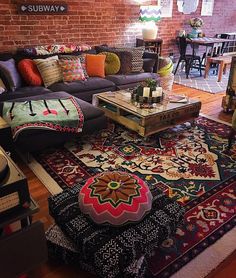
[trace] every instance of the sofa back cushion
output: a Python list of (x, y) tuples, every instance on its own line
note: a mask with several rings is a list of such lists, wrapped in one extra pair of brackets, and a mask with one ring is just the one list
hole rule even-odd
[(61, 68), (59, 64), (59, 61), (58, 56), (52, 56), (52, 57), (44, 59), (36, 59), (34, 60), (40, 73), (44, 83), (45, 87), (48, 87), (54, 83), (62, 81), (62, 73)]
[(3, 79), (7, 82), (7, 86), (10, 90), (14, 91), (18, 88), (21, 87), (22, 81), (19, 73), (18, 72), (15, 61), (12, 57), (11, 59), (4, 61), (0, 61), (0, 67), (1, 75), (5, 78)]
[(90, 77), (99, 77), (104, 78), (105, 76), (105, 63), (106, 55), (97, 55), (87, 54), (86, 57), (86, 68), (87, 72)]
[(18, 64), (18, 69), (21, 75), (25, 81), (27, 85), (34, 86), (41, 86), (43, 83), (43, 81), (39, 71), (34, 61), (30, 59), (22, 59)]
[(74, 81), (85, 80), (86, 79), (83, 71), (81, 63), (79, 58), (71, 59), (63, 59), (63, 58), (59, 60), (60, 67), (61, 65), (63, 80), (65, 82), (70, 82)]

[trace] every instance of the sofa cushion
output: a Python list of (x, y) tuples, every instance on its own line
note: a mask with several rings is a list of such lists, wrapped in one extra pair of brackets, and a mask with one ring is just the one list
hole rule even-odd
[(18, 69), (21, 75), (27, 84), (33, 86), (41, 86), (43, 83), (43, 81), (39, 71), (34, 61), (30, 59), (22, 59), (18, 64)]
[(142, 57), (145, 49), (145, 47), (143, 46), (139, 47), (116, 47), (115, 49), (122, 51), (128, 51), (132, 53), (132, 62), (131, 60), (132, 68), (132, 72), (141, 72), (143, 67), (143, 61)]
[(112, 81), (105, 79), (97, 77), (92, 77), (84, 81), (78, 81), (67, 83), (69, 82), (61, 83), (63, 82), (56, 83), (50, 86), (49, 89), (55, 92), (60, 91), (65, 91), (73, 95), (79, 92), (84, 92), (99, 89), (104, 89), (105, 92), (106, 90), (106, 88), (113, 87), (114, 87), (114, 83)]
[(119, 57), (120, 61), (120, 69), (118, 72), (118, 74), (127, 74), (131, 73), (132, 69), (132, 53), (129, 51), (124, 51), (113, 48), (103, 45), (99, 46), (96, 46), (95, 48), (97, 53), (106, 52), (110, 52), (115, 54)]
[(79, 58), (75, 59), (63, 59), (63, 58), (59, 60), (59, 64), (60, 64), (62, 70), (63, 80), (65, 82), (69, 82), (79, 80), (85, 80), (85, 77), (80, 60)]
[(120, 69), (120, 60), (118, 56), (114, 53), (110, 52), (102, 52), (98, 55), (104, 55), (106, 56), (105, 63), (105, 73), (106, 75), (117, 74)]
[(0, 102), (9, 100), (13, 100), (19, 98), (28, 97), (32, 97), (36, 95), (38, 95), (51, 93), (53, 92), (44, 87), (40, 86), (26, 86), (28, 87), (23, 87), (19, 88), (13, 92), (14, 91), (8, 91), (1, 94), (0, 95)]
[(132, 73), (128, 75), (112, 75), (106, 76), (106, 80), (107, 79), (115, 83), (117, 86), (129, 84), (141, 82), (148, 78), (157, 79), (157, 74), (155, 73), (145, 72), (141, 72), (143, 73)]
[(61, 68), (59, 64), (58, 56), (54, 56), (44, 59), (36, 59), (34, 60), (42, 77), (45, 87), (47, 87), (57, 82), (62, 81), (62, 73)]
[(90, 77), (99, 77), (104, 78), (105, 76), (105, 63), (106, 55), (99, 55), (87, 54), (86, 57), (86, 68), (87, 72)]
[(6, 84), (10, 90), (14, 91), (15, 90), (21, 86), (22, 82), (20, 75), (18, 72), (15, 61), (12, 57), (11, 59), (10, 59), (6, 61), (0, 61), (0, 67), (1, 75), (3, 75), (5, 80), (7, 81), (7, 84)]

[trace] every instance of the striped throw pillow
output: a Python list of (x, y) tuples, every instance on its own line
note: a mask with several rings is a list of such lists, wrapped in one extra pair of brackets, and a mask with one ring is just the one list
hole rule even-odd
[(59, 64), (59, 61), (58, 56), (54, 56), (44, 59), (36, 59), (34, 60), (40, 73), (44, 83), (45, 87), (48, 87), (54, 83), (62, 81), (62, 73), (61, 68)]
[(115, 47), (114, 49), (121, 51), (128, 51), (132, 53), (132, 62), (131, 60), (132, 68), (132, 72), (142, 72), (143, 70), (143, 60), (142, 58), (145, 48), (146, 47), (143, 46), (139, 47)]
[(81, 80), (85, 80), (86, 79), (83, 71), (81, 63), (79, 58), (69, 59), (63, 59), (63, 58), (59, 60), (59, 62), (62, 70), (63, 80), (65, 82), (69, 82)]

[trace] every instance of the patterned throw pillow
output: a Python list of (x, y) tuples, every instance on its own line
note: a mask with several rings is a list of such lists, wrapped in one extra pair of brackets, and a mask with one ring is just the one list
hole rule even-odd
[(146, 47), (143, 46), (139, 47), (135, 47), (131, 48), (125, 47), (119, 47), (113, 48), (120, 51), (128, 51), (132, 53), (132, 62), (131, 60), (132, 68), (132, 72), (140, 72), (144, 70), (142, 70), (143, 64), (143, 60), (142, 58), (145, 48)]
[(85, 78), (81, 63), (79, 58), (75, 59), (60, 59), (59, 62), (62, 70), (63, 80), (65, 82), (69, 82), (81, 80), (85, 80), (87, 78)]
[(67, 59), (69, 60), (78, 59), (79, 57), (80, 61), (83, 71), (85, 78), (88, 79), (89, 77), (86, 70), (86, 56), (84, 55), (59, 55), (59, 59)]
[(54, 83), (62, 81), (62, 73), (61, 68), (59, 64), (58, 56), (54, 56), (44, 59), (36, 59), (34, 60), (41, 75), (44, 83), (45, 87), (48, 87)]
[(1, 78), (0, 80), (0, 94), (6, 91), (6, 88)]
[(105, 74), (108, 75), (113, 75), (117, 73), (120, 69), (120, 60), (118, 56), (114, 53), (110, 52), (102, 52), (98, 55), (106, 55), (105, 64)]
[(6, 61), (0, 61), (0, 70), (2, 74), (4, 77), (4, 82), (6, 79), (7, 83), (6, 85), (9, 87), (10, 90), (14, 91), (18, 88), (21, 87), (21, 78), (17, 70), (16, 64), (14, 59), (10, 58), (12, 59), (10, 59)]
[(18, 64), (18, 69), (23, 78), (28, 85), (35, 86), (40, 86), (44, 83), (43, 82), (42, 78), (34, 61), (30, 59), (22, 59)]

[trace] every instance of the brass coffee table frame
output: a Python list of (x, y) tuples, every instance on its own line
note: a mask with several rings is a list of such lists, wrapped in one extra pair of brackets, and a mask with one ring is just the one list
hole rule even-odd
[(170, 128), (187, 121), (194, 122), (195, 118), (199, 117), (199, 112), (201, 108), (201, 101), (193, 99), (189, 99), (187, 103), (173, 103), (167, 102), (161, 103), (156, 105), (156, 108), (146, 109), (137, 107), (131, 103), (130, 96), (128, 92), (124, 90), (120, 91), (112, 92), (107, 92), (96, 94), (96, 105), (105, 112), (105, 115), (109, 118), (130, 129), (136, 132), (141, 136), (146, 137), (153, 134), (168, 128)]

